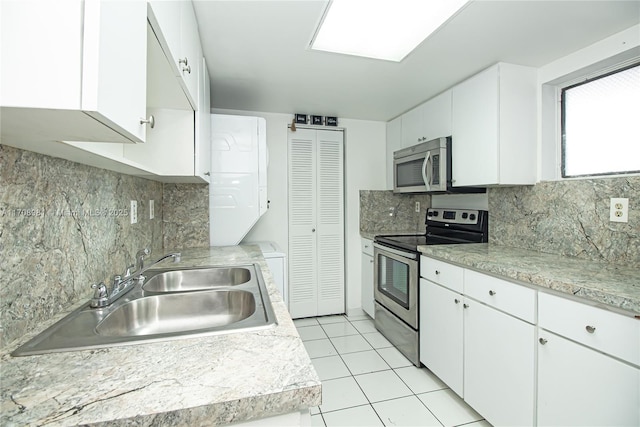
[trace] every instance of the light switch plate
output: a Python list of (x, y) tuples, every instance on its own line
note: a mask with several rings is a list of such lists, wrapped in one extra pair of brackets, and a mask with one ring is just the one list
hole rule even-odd
[(617, 222), (628, 223), (628, 212), (629, 198), (610, 198), (610, 222)]

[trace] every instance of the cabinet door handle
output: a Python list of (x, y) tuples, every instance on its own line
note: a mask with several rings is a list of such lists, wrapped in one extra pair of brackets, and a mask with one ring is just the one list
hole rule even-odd
[(310, 231), (314, 232), (317, 230), (314, 228)]
[(539, 338), (539, 342), (541, 345), (545, 345), (548, 342), (547, 339), (543, 338)]
[(460, 300), (456, 298), (455, 300), (454, 298), (454, 303), (457, 304), (461, 303), (460, 302)]
[(586, 328), (585, 328), (588, 333), (593, 334), (595, 332), (596, 328), (593, 326), (587, 325)]
[(182, 64), (184, 64), (186, 67), (188, 64), (188, 58), (186, 57), (183, 59), (179, 59), (178, 61), (179, 65)]
[(463, 303), (463, 308), (465, 309), (469, 308), (469, 305), (465, 303), (464, 305)]
[(372, 260), (368, 261), (372, 264), (375, 262)]
[(191, 74), (191, 67), (190, 65), (188, 66), (184, 66), (182, 69), (183, 73), (186, 72), (190, 74)]
[(204, 175), (209, 176), (212, 174), (209, 172), (205, 172)]
[(492, 290), (489, 290), (489, 295), (492, 296), (496, 295), (496, 292)]
[(150, 115), (148, 119), (142, 118), (140, 118), (140, 124), (149, 124), (152, 129), (154, 128), (155, 124), (155, 119), (153, 115)]
[(435, 269), (435, 274), (438, 275), (440, 274), (440, 271), (436, 270)]

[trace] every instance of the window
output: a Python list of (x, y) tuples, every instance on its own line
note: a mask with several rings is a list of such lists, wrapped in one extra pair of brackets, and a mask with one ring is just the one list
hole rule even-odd
[(623, 174), (640, 172), (640, 63), (564, 88), (561, 93), (562, 149), (562, 177)]

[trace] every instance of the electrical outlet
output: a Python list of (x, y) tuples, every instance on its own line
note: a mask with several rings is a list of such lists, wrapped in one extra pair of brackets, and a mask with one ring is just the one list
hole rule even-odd
[(134, 224), (138, 222), (137, 207), (137, 201), (131, 199), (130, 204), (130, 216), (131, 224)]
[(628, 208), (629, 198), (610, 198), (610, 222), (619, 222), (628, 223)]
[(420, 212), (420, 203), (421, 202), (417, 201), (415, 203), (415, 212), (418, 213)]
[(154, 219), (155, 215), (154, 206), (154, 200), (150, 200), (149, 203), (149, 219)]

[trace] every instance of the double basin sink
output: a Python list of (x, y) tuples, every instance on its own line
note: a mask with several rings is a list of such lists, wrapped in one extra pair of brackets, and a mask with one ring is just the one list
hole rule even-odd
[(88, 303), (79, 308), (14, 351), (12, 356), (21, 356), (132, 344), (267, 328), (277, 323), (258, 263), (238, 266), (176, 269), (168, 270), (149, 270), (144, 273), (145, 278), (125, 295), (111, 305), (103, 308), (91, 308)]

